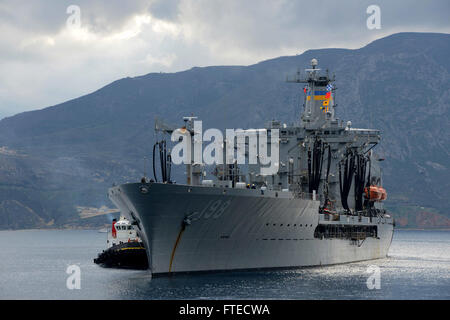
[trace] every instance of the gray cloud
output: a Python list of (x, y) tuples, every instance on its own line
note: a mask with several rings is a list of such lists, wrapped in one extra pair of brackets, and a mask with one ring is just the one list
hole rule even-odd
[[(376, 39), (392, 33), (404, 31), (450, 32), (449, 14), (450, 4), (448, 0), (423, 1), (419, 0), (377, 1), (381, 9), (381, 30), (368, 30), (366, 26), (366, 8), (375, 1), (345, 1), (231, 0), (223, 1), (201, 0), (103, 0), (99, 1), (85, 0), (38, 0), (26, 2), (3, 0), (0, 5), (0, 116), (55, 104), (91, 92), (108, 83), (119, 78), (161, 71), (178, 71), (195, 66), (237, 64), (250, 64), (281, 55), (293, 55), (312, 48), (341, 47), (358, 48)], [(67, 15), (66, 10), (71, 3), (81, 7), (82, 30), (71, 32), (66, 26)]]
[(65, 26), (68, 15), (66, 9), (71, 5), (76, 5), (81, 8), (82, 18), (82, 22), (95, 32), (109, 32), (121, 28), (126, 20), (137, 13), (146, 11), (149, 5), (149, 1), (139, 0), (129, 0), (125, 1), (115, 0), (104, 0), (100, 1), (84, 0), (40, 0), (28, 1), (2, 0), (0, 7), (0, 16), (3, 22), (29, 32), (37, 33), (41, 32), (50, 33), (55, 33)]
[(157, 0), (150, 3), (148, 10), (154, 17), (165, 20), (173, 21), (177, 20), (179, 12), (179, 7), (182, 0)]

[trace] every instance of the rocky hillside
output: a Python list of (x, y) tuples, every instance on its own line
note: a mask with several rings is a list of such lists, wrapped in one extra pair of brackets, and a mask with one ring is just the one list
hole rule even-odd
[[(8, 222), (0, 223), (0, 228), (39, 227), (50, 223), (54, 226), (85, 225), (88, 219), (79, 219), (76, 206), (100, 207), (112, 205), (106, 197), (106, 190), (111, 184), (138, 180), (142, 175), (145, 155), (149, 159), (154, 138), (153, 127), (154, 118), (159, 117), (176, 124), (182, 116), (193, 114), (202, 117), (204, 128), (261, 127), (269, 118), (291, 122), (299, 116), (303, 92), (299, 86), (285, 82), (286, 77), (307, 66), (312, 58), (317, 58), (321, 68), (328, 69), (336, 74), (336, 97), (338, 118), (352, 121), (354, 127), (368, 127), (382, 129), (383, 139), (378, 151), (384, 156), (384, 184), (390, 194), (387, 205), (407, 227), (416, 227), (423, 220), (431, 227), (448, 226), (450, 201), (447, 193), (450, 188), (450, 118), (450, 34), (400, 33), (373, 42), (358, 50), (338, 49), (310, 50), (300, 55), (276, 58), (248, 66), (224, 66), (196, 68), (176, 73), (151, 73), (144, 76), (118, 80), (88, 95), (40, 110), (22, 113), (0, 120), (0, 215), (8, 214)], [(416, 220), (408, 216), (419, 212), (427, 212), (440, 218)], [(19, 206), (17, 215), (10, 212), (12, 204)], [(106, 220), (98, 218), (98, 224)], [(184, 168), (177, 168), (179, 174)]]

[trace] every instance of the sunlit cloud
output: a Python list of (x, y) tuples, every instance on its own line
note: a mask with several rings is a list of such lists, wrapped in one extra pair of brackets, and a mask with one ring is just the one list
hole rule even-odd
[[(268, 0), (248, 1), (231, 0), (224, 2), (209, 0), (131, 0), (127, 1), (85, 0), (76, 1), (81, 13), (81, 25), (77, 28), (69, 27), (66, 22), (69, 16), (66, 11), (73, 1), (63, 0), (55, 2), (40, 0), (25, 2), (3, 0), (0, 6), (0, 117), (22, 111), (50, 106), (91, 92), (117, 79), (129, 76), (137, 76), (153, 72), (171, 72), (184, 70), (196, 66), (219, 65), (246, 65), (283, 55), (295, 55), (309, 49), (335, 47), (358, 48), (376, 39), (395, 32), (408, 31), (450, 32), (450, 24), (447, 14), (450, 4), (445, 0), (438, 0), (429, 2), (400, 0), (395, 2), (384, 0), (377, 1), (382, 11), (382, 30), (372, 31), (366, 29), (366, 9), (372, 2), (368, 0), (349, 3), (320, 0), (315, 2), (307, 1)], [(405, 6), (409, 11), (405, 16)]]

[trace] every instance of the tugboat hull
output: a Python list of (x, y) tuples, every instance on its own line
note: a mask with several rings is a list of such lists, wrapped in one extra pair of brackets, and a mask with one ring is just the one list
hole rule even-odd
[(128, 242), (116, 245), (115, 245), (100, 253), (96, 259), (94, 259), (94, 263), (98, 264), (103, 267), (112, 268), (140, 269), (148, 269), (148, 260), (145, 248), (142, 243), (134, 242)]

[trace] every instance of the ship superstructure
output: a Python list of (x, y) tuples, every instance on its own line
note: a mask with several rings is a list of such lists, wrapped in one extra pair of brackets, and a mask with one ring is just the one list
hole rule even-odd
[[(214, 179), (205, 179), (206, 167), (192, 155), (186, 166), (186, 184), (174, 184), (170, 178), (171, 156), (165, 141), (155, 143), (153, 158), (154, 180), (143, 178), (141, 183), (128, 183), (109, 189), (110, 198), (127, 218), (134, 224), (146, 247), (150, 271), (155, 274), (178, 272), (312, 266), (352, 262), (386, 257), (392, 239), (394, 222), (383, 208), (382, 202), (388, 196), (382, 185), (380, 159), (372, 152), (381, 139), (379, 130), (352, 128), (350, 121), (345, 122), (335, 118), (334, 79), (317, 67), (317, 60), (313, 59), (303, 78), (299, 76), (287, 81), (304, 85), (304, 110), (297, 124), (289, 125), (272, 120), (262, 129), (245, 131), (249, 133), (263, 131), (267, 136), (268, 149), (278, 151), (277, 171), (267, 173), (260, 162), (241, 166), (235, 161), (226, 161), (227, 153), (223, 152), (224, 161), (213, 168)], [(177, 129), (158, 126), (160, 130), (170, 134), (177, 130), (186, 134), (192, 147), (198, 142), (194, 128), (195, 118), (187, 117), (183, 127)], [(158, 147), (161, 170), (158, 182), (155, 158)], [(225, 140), (222, 145), (224, 150), (230, 145), (239, 147), (239, 142)], [(248, 150), (253, 141), (248, 137), (240, 143)], [(276, 132), (278, 149), (269, 149)]]

